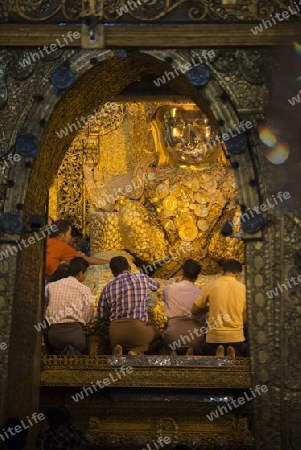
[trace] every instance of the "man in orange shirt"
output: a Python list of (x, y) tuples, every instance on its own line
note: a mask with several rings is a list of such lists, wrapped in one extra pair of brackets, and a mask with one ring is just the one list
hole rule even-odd
[(50, 277), (59, 267), (62, 262), (69, 262), (75, 257), (83, 257), (89, 264), (96, 265), (100, 265), (109, 264), (109, 260), (105, 260), (94, 257), (88, 257), (81, 253), (77, 251), (72, 247), (68, 244), (71, 238), (71, 233), (72, 227), (71, 223), (67, 220), (59, 220), (55, 222), (57, 229), (58, 230), (53, 232), (48, 240), (47, 244), (46, 259), (46, 276)]
[(206, 342), (201, 346), (203, 355), (211, 355), (224, 356), (224, 348), (227, 347), (227, 356), (235, 357), (235, 355), (244, 357), (248, 356), (248, 348), (245, 341), (244, 330), (244, 325), (247, 321), (246, 316), (246, 289), (245, 285), (236, 280), (242, 269), (242, 267), (239, 261), (233, 259), (225, 262), (223, 269), (223, 276), (212, 282), (205, 285), (201, 293), (197, 298), (193, 306), (192, 311), (192, 315), (200, 315), (204, 313), (208, 302), (209, 308), (207, 323)]

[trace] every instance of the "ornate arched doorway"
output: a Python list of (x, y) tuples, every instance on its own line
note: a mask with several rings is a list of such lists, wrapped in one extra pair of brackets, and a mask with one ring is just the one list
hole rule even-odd
[[(4, 207), (5, 212), (15, 210), (16, 205), (23, 205), (23, 219), (25, 224), (33, 214), (44, 214), (48, 190), (73, 137), (70, 135), (61, 140), (54, 132), (75, 121), (76, 117), (89, 115), (93, 110), (111, 99), (144, 73), (150, 73), (157, 77), (162, 76), (162, 72), (170, 70), (169, 64), (159, 59), (164, 57), (164, 51), (159, 55), (146, 54), (134, 52), (124, 57), (112, 56), (111, 52), (95, 52), (94, 58), (82, 51), (75, 55), (69, 54), (57, 61), (49, 63), (42, 77), (43, 87), (36, 91), (38, 106), (31, 103), (31, 108), (21, 117), (15, 132), (17, 134), (31, 133), (39, 139), (39, 156), (33, 165), (31, 173), (23, 173), (21, 178), (17, 167), (12, 167), (10, 177), (15, 183), (15, 188), (8, 194)], [(9, 402), (8, 411), (12, 414), (26, 415), (37, 407), (39, 386), (39, 339), (33, 326), (40, 319), (41, 275), (43, 268), (43, 261), (40, 242), (22, 251), (18, 256), (16, 271), (13, 262), (11, 267), (15, 275), (16, 285), (12, 308), (12, 322), (6, 325), (11, 330), (10, 345), (8, 392)], [(273, 230), (268, 227), (262, 234), (252, 235), (249, 242), (247, 234), (245, 240), (246, 252), (249, 319), (257, 318), (250, 332), (253, 382), (266, 383), (270, 378), (268, 367), (269, 353), (266, 349), (267, 335), (265, 324), (270, 312), (268, 308), (264, 312), (258, 310), (268, 303), (263, 290), (271, 283), (269, 271), (264, 272), (264, 265), (274, 251)], [(214, 127), (222, 132), (232, 128), (239, 123), (238, 116), (229, 100), (225, 97), (217, 75), (208, 82), (201, 93), (189, 83), (185, 77), (181, 75), (165, 83), (170, 89), (190, 99), (204, 111)], [(256, 151), (256, 139), (252, 132), (249, 141), (253, 149), (238, 156), (231, 156), (239, 192), (241, 205), (250, 208), (260, 204), (260, 183), (256, 182), (251, 154)], [(60, 99), (53, 93), (49, 79), (53, 70), (69, 60), (71, 69), (78, 75), (75, 81), (62, 95)], [(256, 399), (257, 405), (262, 405), (258, 427), (268, 426), (270, 417), (267, 411), (270, 397)], [(181, 55), (183, 61), (191, 56), (187, 52)]]

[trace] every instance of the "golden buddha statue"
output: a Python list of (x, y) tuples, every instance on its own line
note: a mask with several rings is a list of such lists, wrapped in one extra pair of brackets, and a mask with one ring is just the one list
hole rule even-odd
[[(150, 124), (154, 137), (156, 152), (140, 160), (132, 173), (122, 178), (123, 184), (131, 185), (133, 179), (137, 189), (123, 188), (123, 192), (118, 191), (113, 199), (111, 186), (120, 185), (121, 177), (112, 177), (104, 183), (96, 170), (90, 172), (85, 170), (90, 194), (98, 214), (91, 218), (91, 243), (94, 253), (105, 250), (127, 249), (131, 253), (145, 262), (145, 267), (152, 266), (156, 277), (167, 278), (175, 276), (186, 258), (193, 258), (201, 262), (204, 274), (212, 275), (218, 272), (221, 263), (230, 257), (239, 259), (243, 263), (243, 243), (241, 239), (221, 236), (220, 231), (226, 222), (233, 219), (235, 213), (239, 213), (238, 198), (233, 170), (226, 159), (222, 144), (211, 145), (214, 135), (208, 120), (196, 105), (170, 104), (158, 107)], [(107, 196), (107, 204), (102, 207), (97, 194), (97, 179), (102, 198), (105, 198), (104, 189), (110, 187), (111, 199)], [(93, 237), (93, 228), (98, 234)]]
[(177, 106), (166, 105), (158, 108), (151, 123), (152, 128), (157, 150), (160, 156), (158, 164), (160, 166), (167, 164), (183, 167), (190, 167), (197, 169), (201, 166), (212, 161), (217, 161), (218, 157), (222, 155), (222, 148), (220, 143), (216, 146), (212, 146), (210, 142), (214, 134), (207, 118), (196, 105), (185, 105)]
[[(148, 258), (154, 265), (155, 275), (161, 278), (167, 278), (175, 275), (185, 259), (193, 258), (203, 263), (203, 273), (212, 274), (219, 272), (219, 264), (230, 257), (239, 259), (243, 263), (243, 243), (241, 239), (221, 236), (220, 231), (224, 224), (233, 217), (235, 213), (239, 214), (238, 197), (233, 170), (226, 159), (222, 144), (210, 145), (215, 137), (208, 120), (196, 105), (166, 105), (158, 107), (151, 123), (156, 148), (157, 166), (151, 169), (155, 175), (155, 179), (144, 187), (143, 201), (149, 212), (148, 221), (163, 228), (168, 247), (166, 258), (171, 260), (161, 265), (159, 256), (155, 259)], [(161, 242), (157, 242), (157, 247), (159, 252)], [(235, 232), (239, 232), (239, 226), (236, 226)], [(136, 237), (136, 247), (139, 241)]]

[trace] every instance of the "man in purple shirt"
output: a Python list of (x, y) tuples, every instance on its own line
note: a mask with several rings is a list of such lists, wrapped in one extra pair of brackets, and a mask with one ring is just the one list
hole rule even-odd
[(139, 354), (144, 354), (145, 351), (152, 351), (159, 348), (162, 344), (162, 333), (156, 328), (148, 324), (148, 290), (155, 291), (159, 288), (159, 284), (146, 275), (138, 273), (134, 274), (131, 273), (129, 263), (125, 257), (120, 256), (111, 258), (110, 264), (110, 268), (113, 274), (116, 278), (103, 289), (100, 295), (98, 307), (98, 314), (100, 318), (105, 318), (109, 317), (111, 322), (109, 330), (110, 340), (114, 355), (122, 355), (122, 347), (129, 349), (128, 354), (133, 356)]

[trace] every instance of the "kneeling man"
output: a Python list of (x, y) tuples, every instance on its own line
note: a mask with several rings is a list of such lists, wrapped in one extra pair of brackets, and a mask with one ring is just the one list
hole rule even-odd
[(244, 325), (247, 321), (246, 314), (246, 287), (236, 279), (242, 270), (242, 266), (239, 261), (232, 259), (225, 262), (223, 266), (223, 275), (218, 279), (209, 283), (205, 286), (193, 305), (192, 314), (196, 315), (200, 315), (205, 312), (208, 302), (209, 308), (208, 317), (207, 321), (208, 327), (206, 335), (206, 342), (201, 345), (203, 355), (209, 355), (224, 356), (225, 348), (229, 357), (241, 356), (244, 357), (248, 356), (248, 347), (245, 341), (244, 330)]
[[(205, 315), (201, 318), (196, 317), (191, 315), (191, 309), (197, 297), (200, 295), (201, 291), (194, 283), (196, 281), (201, 270), (201, 265), (195, 260), (189, 259), (184, 262), (182, 270), (183, 272), (183, 277), (181, 281), (164, 286), (163, 291), (163, 299), (165, 303), (165, 311), (168, 318), (168, 322), (167, 327), (163, 334), (164, 342), (173, 351), (169, 352), (174, 356), (177, 355), (177, 351), (180, 352), (186, 351), (186, 355), (193, 355), (194, 351), (199, 349), (204, 339), (202, 329), (205, 330), (206, 320)], [(196, 333), (194, 336), (192, 330)]]
[(105, 286), (100, 295), (98, 307), (98, 314), (100, 318), (106, 318), (109, 316), (111, 322), (109, 330), (110, 340), (114, 355), (122, 355), (122, 347), (129, 349), (128, 355), (142, 354), (146, 351), (156, 351), (162, 344), (161, 332), (156, 328), (148, 324), (148, 290), (155, 291), (159, 288), (159, 284), (146, 275), (138, 273), (136, 274), (131, 274), (129, 264), (126, 258), (122, 256), (112, 257), (110, 264), (110, 268), (113, 274), (116, 278)]
[(82, 283), (89, 264), (83, 257), (77, 257), (70, 260), (69, 272), (69, 276), (58, 281), (49, 283), (46, 288), (46, 300), (48, 297), (48, 305), (46, 309), (46, 319), (50, 325), (48, 336), (49, 341), (52, 347), (56, 350), (61, 351), (70, 345), (80, 353), (82, 353), (86, 346), (86, 341), (83, 326), (92, 321), (94, 317), (93, 304), (93, 298), (91, 290)]

